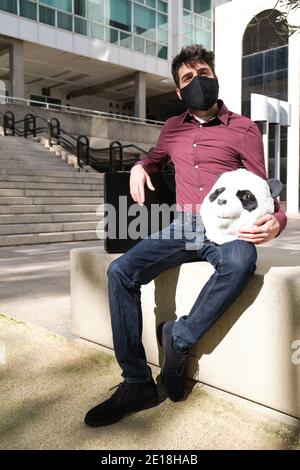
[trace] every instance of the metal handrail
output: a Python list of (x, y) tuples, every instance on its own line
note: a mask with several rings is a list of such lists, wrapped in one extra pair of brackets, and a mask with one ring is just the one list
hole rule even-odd
[[(50, 148), (55, 144), (60, 145), (68, 150), (72, 153), (77, 155), (77, 162), (79, 167), (82, 167), (82, 163), (89, 165), (100, 171), (101, 163), (93, 154), (88, 137), (84, 135), (76, 136), (61, 128), (59, 118), (53, 117), (47, 120), (39, 116), (29, 113), (23, 119), (16, 121), (13, 112), (8, 111), (4, 114), (0, 112), (3, 117), (4, 125), (4, 136), (12, 135), (11, 136), (17, 135), (27, 138), (28, 135), (33, 135), (35, 138), (38, 133), (44, 132), (48, 132), (48, 140)], [(118, 141), (112, 141), (109, 147), (95, 150), (98, 152), (109, 152), (109, 171), (116, 172), (116, 156), (118, 153), (119, 161), (118, 169), (124, 171), (125, 167), (123, 157), (123, 150), (130, 148), (136, 149), (140, 153), (149, 153), (135, 144), (127, 144), (123, 145)], [(46, 123), (48, 127), (37, 127), (37, 120), (39, 119)], [(138, 157), (130, 160), (126, 160), (126, 164), (131, 164), (139, 160)], [(18, 128), (17, 124), (23, 124), (23, 128)]]
[[(49, 110), (55, 110), (60, 111), (71, 114), (79, 114), (94, 117), (112, 119), (117, 121), (126, 122), (137, 123), (135, 124), (151, 125), (160, 127), (164, 125), (163, 121), (149, 119), (145, 118), (146, 119), (141, 118), (113, 113), (88, 109), (55, 104), (56, 103), (47, 103), (34, 100), (20, 98), (16, 97), (6, 96), (0, 95), (0, 104), (9, 104), (9, 103), (16, 104), (19, 102), (24, 103), (28, 106), (31, 106), (31, 104), (37, 105), (42, 108), (45, 108)], [(1, 103), (1, 99), (3, 102)]]
[[(23, 119), (16, 121), (15, 118), (14, 113), (10, 111), (6, 111), (3, 115), (4, 136), (14, 136), (16, 135), (27, 138), (29, 134), (36, 138), (37, 133), (48, 132), (48, 142), (51, 148), (55, 144), (60, 145), (73, 153), (77, 155), (78, 166), (82, 167), (82, 161), (88, 165), (89, 165), (90, 155), (90, 150), (89, 139), (85, 136), (81, 135), (77, 137), (61, 128), (59, 120), (54, 117), (48, 120), (34, 115), (30, 113), (26, 115)], [(48, 127), (37, 127), (36, 123), (38, 118), (39, 119), (46, 123)], [(18, 124), (24, 125), (21, 129), (17, 127)]]

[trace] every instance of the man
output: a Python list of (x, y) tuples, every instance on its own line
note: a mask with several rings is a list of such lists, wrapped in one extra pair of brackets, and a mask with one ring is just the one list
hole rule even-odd
[[(197, 44), (185, 48), (173, 59), (172, 70), (178, 97), (184, 101), (187, 111), (166, 121), (156, 146), (146, 158), (136, 164), (131, 170), (130, 189), (133, 199), (140, 204), (145, 203), (144, 186), (154, 191), (150, 175), (162, 168), (169, 156), (175, 165), (177, 210), (175, 220), (169, 228), (171, 236), (167, 239), (160, 234), (159, 238), (151, 236), (141, 241), (111, 264), (108, 271), (109, 297), (115, 354), (121, 368), (124, 380), (110, 398), (88, 412), (84, 422), (91, 426), (102, 426), (118, 421), (131, 412), (149, 408), (158, 404), (156, 385), (152, 377), (151, 370), (147, 364), (142, 340), (142, 317), (140, 297), (140, 288), (155, 278), (159, 273), (182, 263), (204, 260), (210, 262), (216, 270), (201, 291), (191, 311), (176, 321), (169, 321), (159, 326), (157, 334), (163, 347), (164, 357), (161, 373), (164, 385), (171, 400), (178, 401), (183, 397), (186, 379), (186, 361), (189, 348), (194, 345), (228, 307), (248, 283), (255, 271), (257, 254), (255, 245), (269, 241), (275, 237), (286, 227), (286, 216), (275, 199), (275, 213), (259, 219), (254, 226), (240, 231), (236, 240), (219, 245), (207, 239), (198, 208), (220, 173), (243, 167), (267, 180), (264, 162), (262, 138), (258, 128), (251, 120), (228, 110), (223, 102), (218, 99), (218, 82), (214, 68), (214, 55)], [(188, 249), (187, 238), (199, 239), (199, 233), (205, 234), (199, 249)], [(181, 237), (174, 237), (174, 230), (178, 230), (185, 229)]]

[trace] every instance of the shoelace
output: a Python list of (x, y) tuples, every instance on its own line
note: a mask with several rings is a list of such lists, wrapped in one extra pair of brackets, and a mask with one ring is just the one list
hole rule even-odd
[(187, 358), (185, 357), (183, 357), (180, 361), (177, 367), (176, 368), (176, 375), (179, 377), (183, 375), (185, 368), (185, 366)]
[(109, 387), (109, 391), (111, 391), (115, 389), (120, 388), (120, 390), (124, 388), (126, 389), (126, 382), (122, 382), (118, 384), (110, 388)]

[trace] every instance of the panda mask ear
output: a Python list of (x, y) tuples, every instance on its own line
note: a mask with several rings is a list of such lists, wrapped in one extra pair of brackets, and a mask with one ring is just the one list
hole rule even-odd
[(272, 179), (268, 179), (267, 182), (270, 189), (271, 195), (273, 198), (278, 196), (281, 192), (283, 188), (283, 184), (277, 179), (273, 178)]

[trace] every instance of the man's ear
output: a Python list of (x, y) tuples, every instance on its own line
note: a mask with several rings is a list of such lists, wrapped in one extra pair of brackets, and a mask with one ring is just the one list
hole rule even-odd
[(180, 94), (180, 89), (178, 88), (176, 88), (176, 93), (180, 100), (182, 100), (181, 93)]
[(281, 192), (283, 188), (283, 184), (277, 179), (271, 178), (273, 179), (268, 179), (267, 182), (270, 189), (271, 195), (273, 198), (278, 196)]

